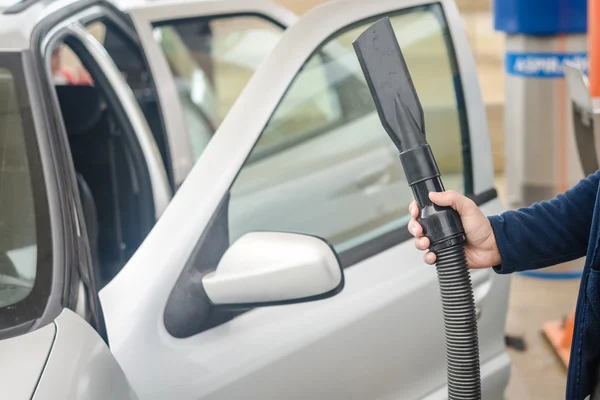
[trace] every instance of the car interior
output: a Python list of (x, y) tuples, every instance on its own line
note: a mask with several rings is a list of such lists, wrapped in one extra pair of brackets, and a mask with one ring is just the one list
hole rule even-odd
[(74, 66), (80, 78), (89, 72), (89, 78), (69, 81), (61, 80), (60, 71), (53, 71), (54, 85), (70, 147), (94, 265), (97, 272), (99, 289), (118, 273), (138, 247), (155, 223), (154, 205), (149, 175), (140, 146), (123, 110), (118, 106), (119, 102), (112, 99), (115, 95), (98, 67), (87, 53), (78, 48), (74, 39), (68, 46), (63, 45), (57, 49), (62, 57), (71, 59), (69, 67)]
[(132, 90), (151, 130), (164, 163), (168, 179), (172, 189), (176, 191), (176, 185), (174, 181), (169, 146), (160, 108), (158, 97), (151, 75), (140, 51), (139, 43), (135, 43), (138, 37), (132, 37), (133, 33), (126, 34), (126, 31), (118, 27), (107, 18), (87, 24), (86, 29), (101, 43), (124, 77)]

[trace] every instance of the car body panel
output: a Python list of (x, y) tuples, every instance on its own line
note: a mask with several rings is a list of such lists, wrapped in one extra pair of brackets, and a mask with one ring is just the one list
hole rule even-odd
[(139, 399), (130, 386), (126, 377), (110, 350), (91, 326), (79, 316), (66, 308), (55, 321), (56, 329), (56, 336), (53, 346), (34, 396), (34, 400), (58, 399), (81, 400), (103, 400), (107, 399), (134, 400)]
[(7, 399), (16, 400), (30, 400), (37, 385), (51, 350), (55, 337), (56, 327), (52, 322), (32, 332), (11, 338), (0, 340), (0, 376), (2, 376), (2, 397)]
[(21, 12), (16, 14), (6, 13), (6, 10), (0, 10), (0, 36), (2, 39), (0, 46), (0, 51), (16, 51), (30, 48), (32, 35), (34, 30), (39, 23), (51, 14), (71, 5), (83, 1), (81, 0), (41, 0), (32, 4)]
[[(120, 274), (100, 292), (113, 352), (142, 398), (223, 399), (239, 397), (332, 398), (419, 398), (445, 386), (445, 373), (443, 326), (435, 271), (423, 266), (422, 255), (414, 250), (411, 241), (404, 242), (346, 269), (346, 286), (343, 292), (328, 301), (253, 310), (217, 327), (185, 339), (174, 339), (164, 328), (163, 314), (168, 297), (195, 245), (300, 67), (321, 42), (340, 29), (357, 21), (428, 2), (420, 0), (383, 0), (375, 3), (353, 0), (326, 4), (312, 11), (290, 28), (250, 81), (150, 235)], [(469, 122), (475, 194), (494, 189), (490, 146), (483, 103), (476, 78), (474, 62), (456, 5), (450, 1), (442, 1), (460, 67)], [(506, 356), (503, 335), (510, 279), (487, 271), (473, 271), (476, 301), (480, 314), (481, 358), (484, 370), (497, 370), (499, 375), (484, 381), (486, 392), (502, 393), (510, 367)], [(487, 215), (504, 211), (497, 198), (481, 207)]]

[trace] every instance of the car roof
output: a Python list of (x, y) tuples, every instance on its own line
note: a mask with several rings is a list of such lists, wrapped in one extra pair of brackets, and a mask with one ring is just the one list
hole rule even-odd
[(40, 21), (64, 7), (85, 0), (24, 0), (11, 2), (0, 0), (0, 51), (12, 51), (28, 49), (31, 45), (31, 36), (34, 29)]
[[(79, 3), (83, 4), (86, 3), (92, 4), (91, 0), (0, 0), (0, 51), (14, 51), (28, 49), (31, 45), (31, 36), (36, 26), (45, 18), (67, 6)], [(150, 3), (154, 0), (104, 0), (122, 11), (127, 11), (133, 8), (139, 7), (145, 3)]]

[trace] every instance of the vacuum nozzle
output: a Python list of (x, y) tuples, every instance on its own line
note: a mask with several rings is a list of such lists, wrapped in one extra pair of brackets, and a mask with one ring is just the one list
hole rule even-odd
[(432, 151), (426, 140), (424, 132), (424, 115), (421, 104), (389, 18), (382, 18), (368, 28), (354, 41), (353, 45), (376, 106), (382, 125), (398, 149), (407, 181), (421, 210), (420, 220), (424, 233), (430, 240), (431, 246), (430, 250), (434, 252), (464, 242), (465, 238), (460, 218), (452, 208), (435, 206), (428, 197), (430, 192), (440, 192), (445, 190), (441, 179), (439, 170)]
[(389, 19), (385, 18), (378, 21), (361, 34), (353, 45), (373, 98), (382, 124), (399, 151), (406, 179), (421, 210), (419, 221), (423, 229), (423, 234), (431, 240), (429, 250), (437, 255), (436, 266), (440, 288), (446, 338), (449, 400), (481, 400), (481, 387), (476, 316), (472, 288), (464, 248), (466, 238), (459, 214), (451, 207), (442, 207), (432, 203), (428, 196), (430, 192), (440, 192), (444, 190), (439, 170), (432, 151), (426, 140), (424, 132), (424, 114), (410, 75)]
[(424, 114), (412, 80), (388, 17), (379, 20), (362, 33), (353, 43), (354, 48), (376, 106), (381, 121), (388, 134), (400, 152), (425, 144)]

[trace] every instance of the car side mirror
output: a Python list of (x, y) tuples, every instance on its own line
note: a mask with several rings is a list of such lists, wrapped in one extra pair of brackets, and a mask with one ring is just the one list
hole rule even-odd
[(340, 292), (344, 285), (344, 275), (337, 254), (327, 242), (319, 238), (307, 235), (275, 232), (253, 232), (243, 236), (230, 246), (221, 259), (215, 271), (203, 276), (202, 283), (206, 294), (214, 305), (241, 306), (245, 308), (296, 303), (327, 298)]

